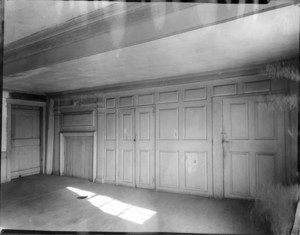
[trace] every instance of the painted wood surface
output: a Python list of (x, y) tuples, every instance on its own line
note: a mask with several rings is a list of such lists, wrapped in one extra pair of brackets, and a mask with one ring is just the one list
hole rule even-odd
[(1, 152), (1, 183), (7, 182), (7, 156), (6, 152)]
[(66, 136), (65, 139), (65, 153), (64, 174), (66, 175), (85, 179), (92, 180), (93, 170), (93, 136)]
[(105, 114), (105, 118), (104, 139), (104, 157), (103, 161), (104, 175), (103, 173), (104, 182), (109, 183), (115, 183), (116, 181), (116, 162), (117, 152), (116, 141), (117, 119), (115, 110), (107, 110)]
[(117, 167), (117, 183), (121, 185), (135, 186), (135, 143), (136, 139), (135, 128), (135, 109), (120, 109), (118, 119), (119, 130), (118, 135), (118, 157), (117, 162), (118, 160)]
[(155, 151), (154, 144), (155, 138), (154, 107), (150, 106), (151, 107), (141, 107), (136, 109), (136, 170), (136, 186), (140, 188), (155, 188)]
[(273, 184), (277, 182), (285, 182), (285, 156), (284, 152), (285, 148), (284, 131), (284, 116), (282, 111), (276, 106), (275, 101), (261, 96), (253, 96), (251, 97), (229, 98), (223, 98), (223, 123), (222, 140), (224, 163), (224, 184), (226, 197), (254, 197), (257, 189), (266, 185)]
[(11, 154), (10, 159), (11, 173), (11, 177), (14, 178), (25, 175), (29, 175), (33, 174), (40, 173), (41, 169), (41, 156), (40, 139), (41, 135), (40, 126), (40, 118), (41, 116), (39, 107), (25, 106), (13, 106), (11, 115)]
[[(290, 161), (294, 161), (296, 155), (289, 152), (284, 143), (287, 134), (286, 117), (289, 111), (274, 115), (265, 106), (269, 107), (270, 99), (278, 94), (286, 94), (287, 82), (278, 80), (268, 80), (264, 74), (254, 76), (236, 77), (225, 80), (218, 80), (148, 88), (101, 91), (94, 91), (98, 96), (103, 95), (104, 99), (97, 103), (74, 106), (65, 106), (56, 104), (57, 113), (75, 112), (79, 115), (85, 112), (93, 113), (98, 106), (98, 118), (94, 118), (97, 135), (97, 182), (125, 185), (133, 187), (155, 188), (156, 190), (207, 196), (222, 197), (252, 198), (255, 194), (255, 189), (259, 184), (272, 181), (277, 182), (284, 181), (286, 172), (289, 176), (293, 174)], [(62, 129), (59, 122), (61, 118), (56, 118), (55, 123), (57, 134)], [(90, 130), (87, 126), (81, 126), (79, 134)], [(68, 130), (75, 131), (77, 127), (72, 125)], [(71, 105), (73, 97), (69, 97), (69, 101)], [(285, 160), (281, 157), (290, 154)]]
[(157, 110), (157, 119), (156, 159), (156, 184), (158, 189), (162, 190), (205, 195), (207, 196), (212, 195), (212, 154), (211, 111), (210, 101), (202, 98), (203, 94), (202, 90), (197, 90), (199, 94), (190, 96), (197, 100), (201, 97), (202, 101), (185, 102), (183, 103), (158, 105)]

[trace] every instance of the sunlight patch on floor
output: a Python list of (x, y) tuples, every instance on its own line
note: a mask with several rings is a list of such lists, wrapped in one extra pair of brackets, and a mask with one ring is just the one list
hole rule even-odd
[(67, 189), (73, 192), (74, 192), (80, 196), (88, 196), (88, 201), (94, 206), (106, 213), (133, 222), (141, 225), (146, 221), (148, 220), (156, 214), (156, 211), (151, 210), (131, 205), (115, 199), (102, 195), (96, 195), (96, 194), (92, 192), (86, 191), (76, 188), (71, 187), (67, 187)]
[(97, 194), (95, 194), (95, 193), (83, 190), (76, 188), (71, 187), (67, 187), (67, 189), (75, 193), (79, 196), (84, 196), (91, 197)]

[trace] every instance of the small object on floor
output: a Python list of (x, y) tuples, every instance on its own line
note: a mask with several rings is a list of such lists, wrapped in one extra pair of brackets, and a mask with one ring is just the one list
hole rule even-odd
[(77, 199), (85, 199), (89, 196), (78, 196)]

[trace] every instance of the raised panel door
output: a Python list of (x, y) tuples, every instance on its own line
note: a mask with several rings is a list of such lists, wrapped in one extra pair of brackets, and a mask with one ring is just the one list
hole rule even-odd
[(118, 130), (118, 157), (117, 170), (118, 168), (117, 175), (117, 183), (121, 185), (131, 186), (135, 186), (135, 143), (136, 139), (135, 134), (135, 109), (120, 109), (119, 112), (118, 125), (119, 123)]
[(142, 188), (155, 188), (154, 181), (154, 171), (155, 173), (154, 164), (154, 116), (153, 107), (145, 107), (136, 109), (136, 160), (137, 164), (136, 171), (136, 186)]
[(277, 109), (271, 98), (259, 96), (248, 96), (250, 97), (228, 98), (223, 98), (223, 122), (222, 143), (224, 158), (224, 181), (225, 197), (250, 198), (254, 197), (258, 188), (272, 183), (284, 181), (285, 172), (284, 163), (284, 115), (282, 110)]
[(36, 107), (26, 106), (14, 106), (13, 104), (11, 115), (11, 147), (10, 156), (11, 174), (12, 178), (40, 173), (40, 167), (41, 163), (40, 154), (40, 109)]

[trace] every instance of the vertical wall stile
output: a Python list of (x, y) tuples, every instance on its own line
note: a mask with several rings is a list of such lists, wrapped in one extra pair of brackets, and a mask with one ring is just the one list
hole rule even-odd
[(98, 107), (97, 110), (97, 117), (98, 121), (97, 128), (97, 172), (96, 182), (103, 183), (104, 181), (104, 135), (105, 131), (104, 129), (105, 125), (105, 121), (104, 119), (105, 113), (103, 107)]
[(56, 99), (54, 111), (54, 145), (55, 145), (54, 149), (53, 174), (58, 175), (59, 175), (60, 169), (59, 161), (60, 149), (60, 130), (61, 114), (59, 106), (59, 99)]
[[(0, 85), (1, 95), (0, 100), (1, 106), (2, 108), (3, 104), (3, 72), (4, 46), (4, 15), (5, 1), (3, 0), (4, 1), (0, 1), (0, 43), (0, 57), (1, 55), (0, 62)], [(1, 165), (4, 164), (6, 165), (5, 161), (2, 161), (2, 142), (0, 149), (1, 149), (0, 168), (0, 180), (2, 183), (2, 175), (1, 173), (3, 168), (5, 168)], [(1, 107), (0, 113), (0, 123), (2, 123), (3, 113), (3, 111)], [(2, 127), (3, 129), (2, 124), (0, 128), (1, 133), (3, 132)], [(7, 162), (7, 157), (6, 160)], [(2, 137), (1, 140), (2, 141)]]
[(52, 98), (48, 98), (47, 101), (46, 121), (47, 132), (46, 133), (46, 156), (45, 173), (48, 174), (52, 174), (53, 170), (53, 160), (54, 154), (53, 156), (54, 150), (54, 110), (53, 108), (54, 102)]

